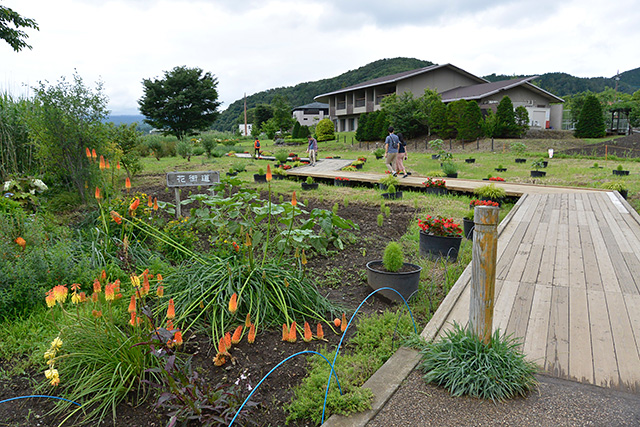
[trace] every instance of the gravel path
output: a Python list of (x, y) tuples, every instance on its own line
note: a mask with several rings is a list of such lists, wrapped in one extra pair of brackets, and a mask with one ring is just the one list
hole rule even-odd
[(492, 402), (468, 397), (452, 397), (445, 389), (424, 383), (419, 371), (413, 370), (399, 389), (376, 416), (367, 426), (371, 427), (418, 426), (548, 426), (552, 427), (567, 426), (640, 426), (640, 395), (619, 392), (608, 389), (538, 375), (539, 389), (526, 398), (519, 398), (496, 404)]

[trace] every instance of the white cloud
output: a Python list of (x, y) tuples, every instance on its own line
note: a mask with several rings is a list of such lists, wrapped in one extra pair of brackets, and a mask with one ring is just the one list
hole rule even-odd
[(0, 41), (0, 89), (20, 90), (21, 84), (34, 85), (40, 80), (55, 82), (63, 75), (70, 76), (75, 68), (87, 83), (102, 79), (113, 112), (135, 114), (144, 78), (158, 77), (175, 66), (199, 67), (217, 76), (219, 94), (224, 107), (243, 96), (264, 90), (332, 77), (376, 60), (401, 56), (418, 58), (438, 63), (451, 63), (479, 76), (490, 74), (527, 74), (560, 71), (583, 77), (607, 76), (638, 67), (635, 42), (639, 37), (640, 12), (632, 0), (619, 0), (615, 6), (595, 0), (557, 2), (549, 0), (530, 2), (503, 0), (488, 3), (471, 0), (455, 0), (447, 2), (400, 0), (393, 2), (379, 0), (319, 1), (267, 0), (263, 1), (201, 0), (61, 0), (54, 2), (47, 0), (4, 0), (3, 5), (39, 22), (40, 32), (27, 29), (33, 50), (16, 53)]

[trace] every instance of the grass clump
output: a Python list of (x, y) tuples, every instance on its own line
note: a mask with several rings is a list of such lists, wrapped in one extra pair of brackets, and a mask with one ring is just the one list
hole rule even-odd
[(402, 267), (404, 263), (404, 256), (400, 244), (396, 242), (389, 242), (386, 247), (383, 256), (383, 264), (386, 270), (390, 272), (395, 272), (399, 271)]
[(425, 374), (424, 378), (426, 382), (443, 386), (454, 396), (468, 395), (494, 401), (501, 401), (519, 395), (524, 396), (538, 385), (534, 376), (538, 368), (534, 363), (525, 360), (525, 355), (518, 349), (519, 341), (496, 330), (491, 338), (489, 345), (485, 345), (472, 331), (455, 323), (453, 329), (447, 332), (442, 340), (430, 343), (421, 342), (417, 347), (421, 347), (422, 359), (420, 367)]

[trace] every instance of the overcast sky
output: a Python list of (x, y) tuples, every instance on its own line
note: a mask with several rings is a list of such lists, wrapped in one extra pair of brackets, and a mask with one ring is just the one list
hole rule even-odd
[(217, 76), (219, 97), (223, 109), (243, 96), (269, 89), (332, 77), (383, 58), (412, 57), (440, 64), (450, 63), (478, 76), (490, 74), (540, 74), (548, 72), (564, 72), (581, 77), (608, 77), (640, 66), (640, 8), (635, 0), (602, 1), (598, 0), (542, 0), (534, 1), (496, 0), (489, 2), (474, 0), (422, 1), (398, 0), (0, 0), (0, 4), (13, 9), (24, 17), (36, 20), (41, 31), (27, 29), (31, 49), (15, 53), (8, 44), (0, 41), (0, 92), (17, 93), (44, 80), (54, 84), (63, 76), (70, 78), (75, 69), (88, 86), (101, 79), (113, 114), (137, 114), (137, 101), (142, 94), (142, 79), (158, 77), (176, 66), (198, 67)]

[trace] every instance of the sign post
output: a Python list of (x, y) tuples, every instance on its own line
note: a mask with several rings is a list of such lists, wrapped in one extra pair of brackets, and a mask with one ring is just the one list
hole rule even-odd
[(220, 182), (219, 173), (218, 171), (191, 171), (189, 172), (168, 172), (166, 177), (167, 179), (167, 187), (174, 188), (176, 203), (176, 218), (181, 217), (180, 193), (181, 187), (200, 186), (209, 186), (214, 185)]

